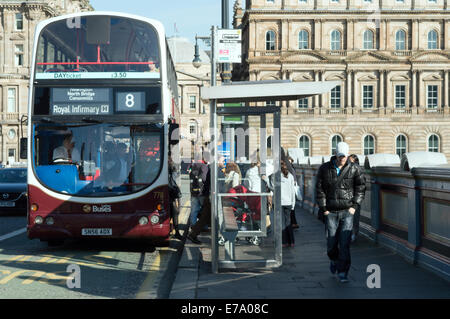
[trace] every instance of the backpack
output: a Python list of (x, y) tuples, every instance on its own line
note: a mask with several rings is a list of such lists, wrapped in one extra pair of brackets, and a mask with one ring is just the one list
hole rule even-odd
[(191, 171), (189, 175), (190, 177), (190, 189), (191, 195), (196, 196), (202, 195), (201, 194), (203, 189), (204, 183), (201, 176), (202, 174), (201, 166), (199, 165), (193, 165), (191, 169)]

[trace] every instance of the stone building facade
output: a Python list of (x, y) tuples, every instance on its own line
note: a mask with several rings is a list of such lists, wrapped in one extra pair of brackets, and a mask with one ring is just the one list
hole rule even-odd
[(28, 102), (28, 94), (35, 26), (42, 20), (68, 13), (93, 10), (88, 0), (59, 0), (21, 1), (0, 1), (0, 103), (0, 160), (3, 164), (19, 162), (19, 139), (26, 136), (26, 125), (21, 129), (21, 119), (27, 114)]
[[(177, 74), (180, 112), (180, 127), (181, 139), (180, 146), (181, 158), (186, 163), (190, 162), (194, 155), (194, 150), (205, 146), (210, 140), (210, 115), (209, 104), (201, 100), (200, 95), (201, 87), (210, 87), (211, 75), (211, 64), (209, 55), (204, 51), (200, 49), (199, 51), (201, 63), (197, 69), (192, 62), (194, 58), (195, 50), (194, 44), (185, 38), (176, 37), (168, 38), (168, 44), (172, 57), (174, 61)], [(218, 86), (221, 82), (219, 72), (216, 79)]]
[(445, 153), (450, 162), (450, 89), (449, 85), (450, 61), (450, 0), (247, 0), (243, 9), (239, 0), (235, 3), (234, 27), (243, 29), (243, 62), (233, 67), (233, 81), (246, 80), (254, 81), (280, 79), (296, 81), (339, 81), (340, 85), (329, 94), (301, 100), (281, 103), (282, 114), (281, 143), (286, 148), (302, 147), (308, 156), (330, 155), (338, 141), (348, 142), (352, 152), (359, 154), (384, 153), (402, 153), (416, 151), (436, 151)]

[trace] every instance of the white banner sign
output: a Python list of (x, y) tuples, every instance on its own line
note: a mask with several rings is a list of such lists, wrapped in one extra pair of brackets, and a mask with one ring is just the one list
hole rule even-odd
[(241, 48), (242, 37), (241, 36), (242, 33), (241, 30), (227, 29), (219, 29), (217, 34), (218, 38), (218, 63), (241, 63), (242, 59), (241, 54), (242, 49)]

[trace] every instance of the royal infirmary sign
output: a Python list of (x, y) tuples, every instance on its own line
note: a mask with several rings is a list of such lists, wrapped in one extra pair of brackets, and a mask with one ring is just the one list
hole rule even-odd
[(242, 58), (241, 55), (241, 45), (242, 39), (241, 34), (242, 34), (241, 30), (227, 29), (219, 29), (217, 32), (218, 57), (217, 59), (218, 63), (241, 63)]

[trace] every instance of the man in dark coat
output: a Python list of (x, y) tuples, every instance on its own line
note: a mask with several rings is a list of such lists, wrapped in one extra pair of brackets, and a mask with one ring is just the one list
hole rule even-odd
[(347, 278), (351, 263), (350, 250), (350, 246), (354, 215), (364, 199), (365, 193), (365, 179), (360, 167), (352, 163), (348, 160), (349, 152), (349, 147), (347, 143), (342, 142), (337, 144), (336, 155), (331, 158), (329, 162), (323, 164), (319, 169), (317, 177), (316, 192), (316, 196), (319, 207), (324, 213), (326, 217), (327, 253), (331, 261), (330, 266), (330, 270), (334, 275), (337, 271), (340, 282), (348, 282)]

